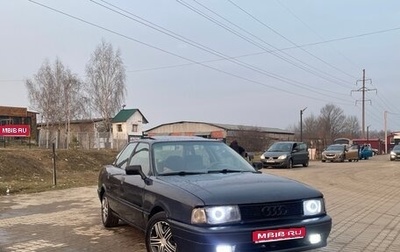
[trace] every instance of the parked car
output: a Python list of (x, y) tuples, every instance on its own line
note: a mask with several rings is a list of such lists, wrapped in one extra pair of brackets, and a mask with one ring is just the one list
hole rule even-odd
[(309, 155), (308, 148), (306, 144), (302, 142), (293, 142), (286, 141), (282, 142), (276, 142), (271, 145), (267, 151), (263, 153), (260, 157), (260, 161), (263, 163), (263, 167), (280, 167), (291, 168), (296, 165), (300, 164), (306, 167), (309, 165)]
[(361, 147), (360, 154), (360, 159), (364, 159), (366, 160), (373, 156), (373, 152), (371, 147), (369, 145), (365, 145)]
[(348, 145), (344, 144), (332, 144), (327, 147), (322, 153), (321, 161), (324, 162), (329, 161), (334, 162), (336, 161), (343, 162), (346, 160), (350, 161), (348, 162), (354, 161), (358, 161), (359, 159), (359, 149), (357, 145), (355, 145), (348, 147)]
[(326, 213), (323, 194), (310, 186), (285, 178), (260, 172), (252, 167), (246, 160), (224, 143), (216, 140), (191, 137), (155, 137), (133, 140), (117, 156), (113, 163), (102, 168), (98, 180), (98, 196), (101, 202), (102, 223), (106, 228), (117, 226), (121, 220), (145, 232), (145, 243), (148, 252), (158, 252), (165, 251), (172, 252), (265, 251), (302, 251), (326, 246), (332, 223), (331, 217)]
[(333, 145), (329, 145), (322, 153), (322, 156), (321, 161), (323, 162), (330, 161), (332, 162), (337, 161), (344, 162), (346, 154), (346, 145), (342, 144), (331, 144)]
[(391, 150), (390, 155), (390, 161), (399, 160), (400, 160), (400, 145), (398, 144), (399, 145), (395, 145), (393, 149)]

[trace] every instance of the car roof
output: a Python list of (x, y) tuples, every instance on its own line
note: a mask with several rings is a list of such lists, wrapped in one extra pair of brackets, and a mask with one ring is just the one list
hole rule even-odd
[(144, 137), (132, 140), (131, 142), (144, 142), (142, 141), (149, 142), (170, 142), (189, 141), (215, 141), (219, 142), (218, 140), (214, 139), (209, 139), (201, 137), (195, 136), (154, 136), (148, 137), (146, 136)]

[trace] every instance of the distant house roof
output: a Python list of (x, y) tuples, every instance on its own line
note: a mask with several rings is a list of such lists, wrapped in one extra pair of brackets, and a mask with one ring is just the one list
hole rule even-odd
[(112, 123), (116, 123), (125, 122), (135, 113), (137, 112), (141, 114), (143, 118), (143, 119), (142, 123), (144, 124), (148, 123), (147, 119), (144, 116), (140, 111), (139, 109), (121, 109), (116, 116), (112, 119)]
[(235, 131), (244, 130), (252, 130), (257, 129), (258, 131), (271, 133), (286, 134), (293, 135), (294, 133), (290, 131), (284, 130), (278, 128), (262, 127), (255, 126), (237, 125), (228, 124), (214, 123), (203, 122), (187, 121), (178, 121), (180, 122), (175, 122), (163, 124), (160, 125), (147, 130), (147, 132), (151, 131), (157, 128), (168, 125), (179, 124), (185, 123), (198, 124), (205, 124), (218, 127), (227, 130)]
[(230, 130), (251, 130), (258, 129), (259, 131), (272, 133), (289, 134), (294, 134), (293, 132), (277, 128), (265, 127), (252, 126), (240, 125), (225, 124), (215, 123), (209, 123), (209, 124), (217, 126)]

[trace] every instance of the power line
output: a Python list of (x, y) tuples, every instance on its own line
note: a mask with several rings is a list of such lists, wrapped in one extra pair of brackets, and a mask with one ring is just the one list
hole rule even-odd
[[(312, 92), (338, 99), (340, 98), (330, 96), (333, 91), (321, 89), (318, 90), (323, 91), (330, 93), (327, 95), (320, 92), (314, 89), (314, 87), (308, 85), (273, 73), (265, 71), (265, 70), (249, 64), (242, 62), (206, 46), (205, 46), (178, 34), (165, 28), (151, 22), (119, 7), (115, 5), (111, 4), (106, 1), (102, 0), (101, 1), (118, 10), (110, 8), (93, 0), (90, 1), (94, 3), (113, 12), (123, 16), (129, 19), (139, 23), (164, 34), (186, 43), (200, 49), (222, 58), (236, 64), (272, 78), (282, 81), (291, 85), (306, 89)], [(121, 11), (130, 15), (132, 16), (124, 15)], [(341, 99), (342, 101), (346, 100)]]
[[(264, 22), (263, 22), (259, 19), (231, 0), (226, 0), (230, 3), (237, 8), (250, 17), (257, 22), (271, 31), (291, 44), (295, 46), (299, 46), (297, 44), (268, 25)], [(319, 57), (315, 55), (301, 47), (298, 48), (309, 55), (314, 58), (336, 70), (352, 78), (354, 78), (353, 77), (342, 70), (336, 67)], [(347, 82), (330, 74), (326, 73), (324, 73), (342, 82), (346, 83)], [(195, 0), (194, 0), (194, 1), (198, 2)]]
[[(320, 34), (313, 29), (305, 22), (290, 9), (284, 4), (279, 0), (276, 0), (283, 8), (299, 21), (307, 28), (316, 35), (319, 39), (324, 40), (326, 40)], [(357, 68), (359, 68), (350, 58), (346, 56), (341, 52), (332, 46), (330, 47), (334, 50), (346, 60), (350, 63)], [(347, 75), (353, 78), (354, 79), (358, 79), (355, 76), (345, 73)]]
[[(287, 93), (298, 96), (300, 96), (312, 99), (326, 102), (326, 99), (315, 97), (307, 96), (309, 95), (300, 94), (274, 86), (268, 85), (264, 83), (257, 81), (235, 74), (227, 72), (223, 70), (206, 65), (199, 62), (177, 54), (149, 44), (123, 34), (104, 27), (93, 23), (78, 17), (72, 15), (35, 1), (33, 0), (28, 0), (35, 4), (55, 12), (84, 23), (97, 28), (111, 33), (129, 40), (151, 48), (174, 56), (185, 60), (202, 66), (213, 70), (242, 80), (273, 89)], [(280, 81), (285, 82), (284, 79)]]
[[(231, 33), (254, 45), (267, 52), (269, 50), (262, 45), (247, 37), (239, 32), (236, 31), (208, 15), (198, 9), (187, 3), (182, 0), (178, 0), (176, 1), (190, 10), (202, 16), (213, 23), (221, 27)], [(333, 83), (337, 84), (339, 83), (334, 82), (326, 77), (320, 74), (321, 73), (326, 75), (330, 75), (319, 70), (300, 60), (286, 53), (284, 54), (292, 58), (300, 63), (300, 65), (284, 57), (284, 56), (273, 53), (271, 54), (286, 62), (296, 67), (314, 75)], [(274, 46), (270, 44), (258, 37), (248, 32), (242, 28), (234, 24), (228, 20), (201, 4), (195, 1), (195, 2), (212, 12), (232, 25), (258, 39), (269, 46), (274, 48)], [(343, 86), (346, 87), (348, 86)]]

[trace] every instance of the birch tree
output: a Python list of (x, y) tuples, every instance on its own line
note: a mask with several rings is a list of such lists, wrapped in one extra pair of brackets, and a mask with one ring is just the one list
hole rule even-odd
[(109, 132), (111, 128), (111, 120), (121, 107), (124, 101), (126, 91), (125, 84), (125, 69), (119, 48), (118, 50), (114, 50), (112, 45), (103, 40), (96, 48), (92, 54), (90, 59), (86, 67), (87, 83), (87, 90), (93, 111), (103, 119), (104, 123), (105, 131)]
[(71, 120), (82, 117), (85, 113), (85, 109), (86, 105), (82, 102), (87, 99), (84, 99), (82, 83), (76, 74), (74, 74), (57, 58), (52, 66), (46, 59), (33, 78), (26, 81), (26, 85), (31, 106), (37, 110), (42, 115), (42, 120), (46, 125), (48, 129), (50, 125), (55, 126), (59, 129), (64, 126), (67, 137), (67, 143), (69, 143), (69, 124)]

